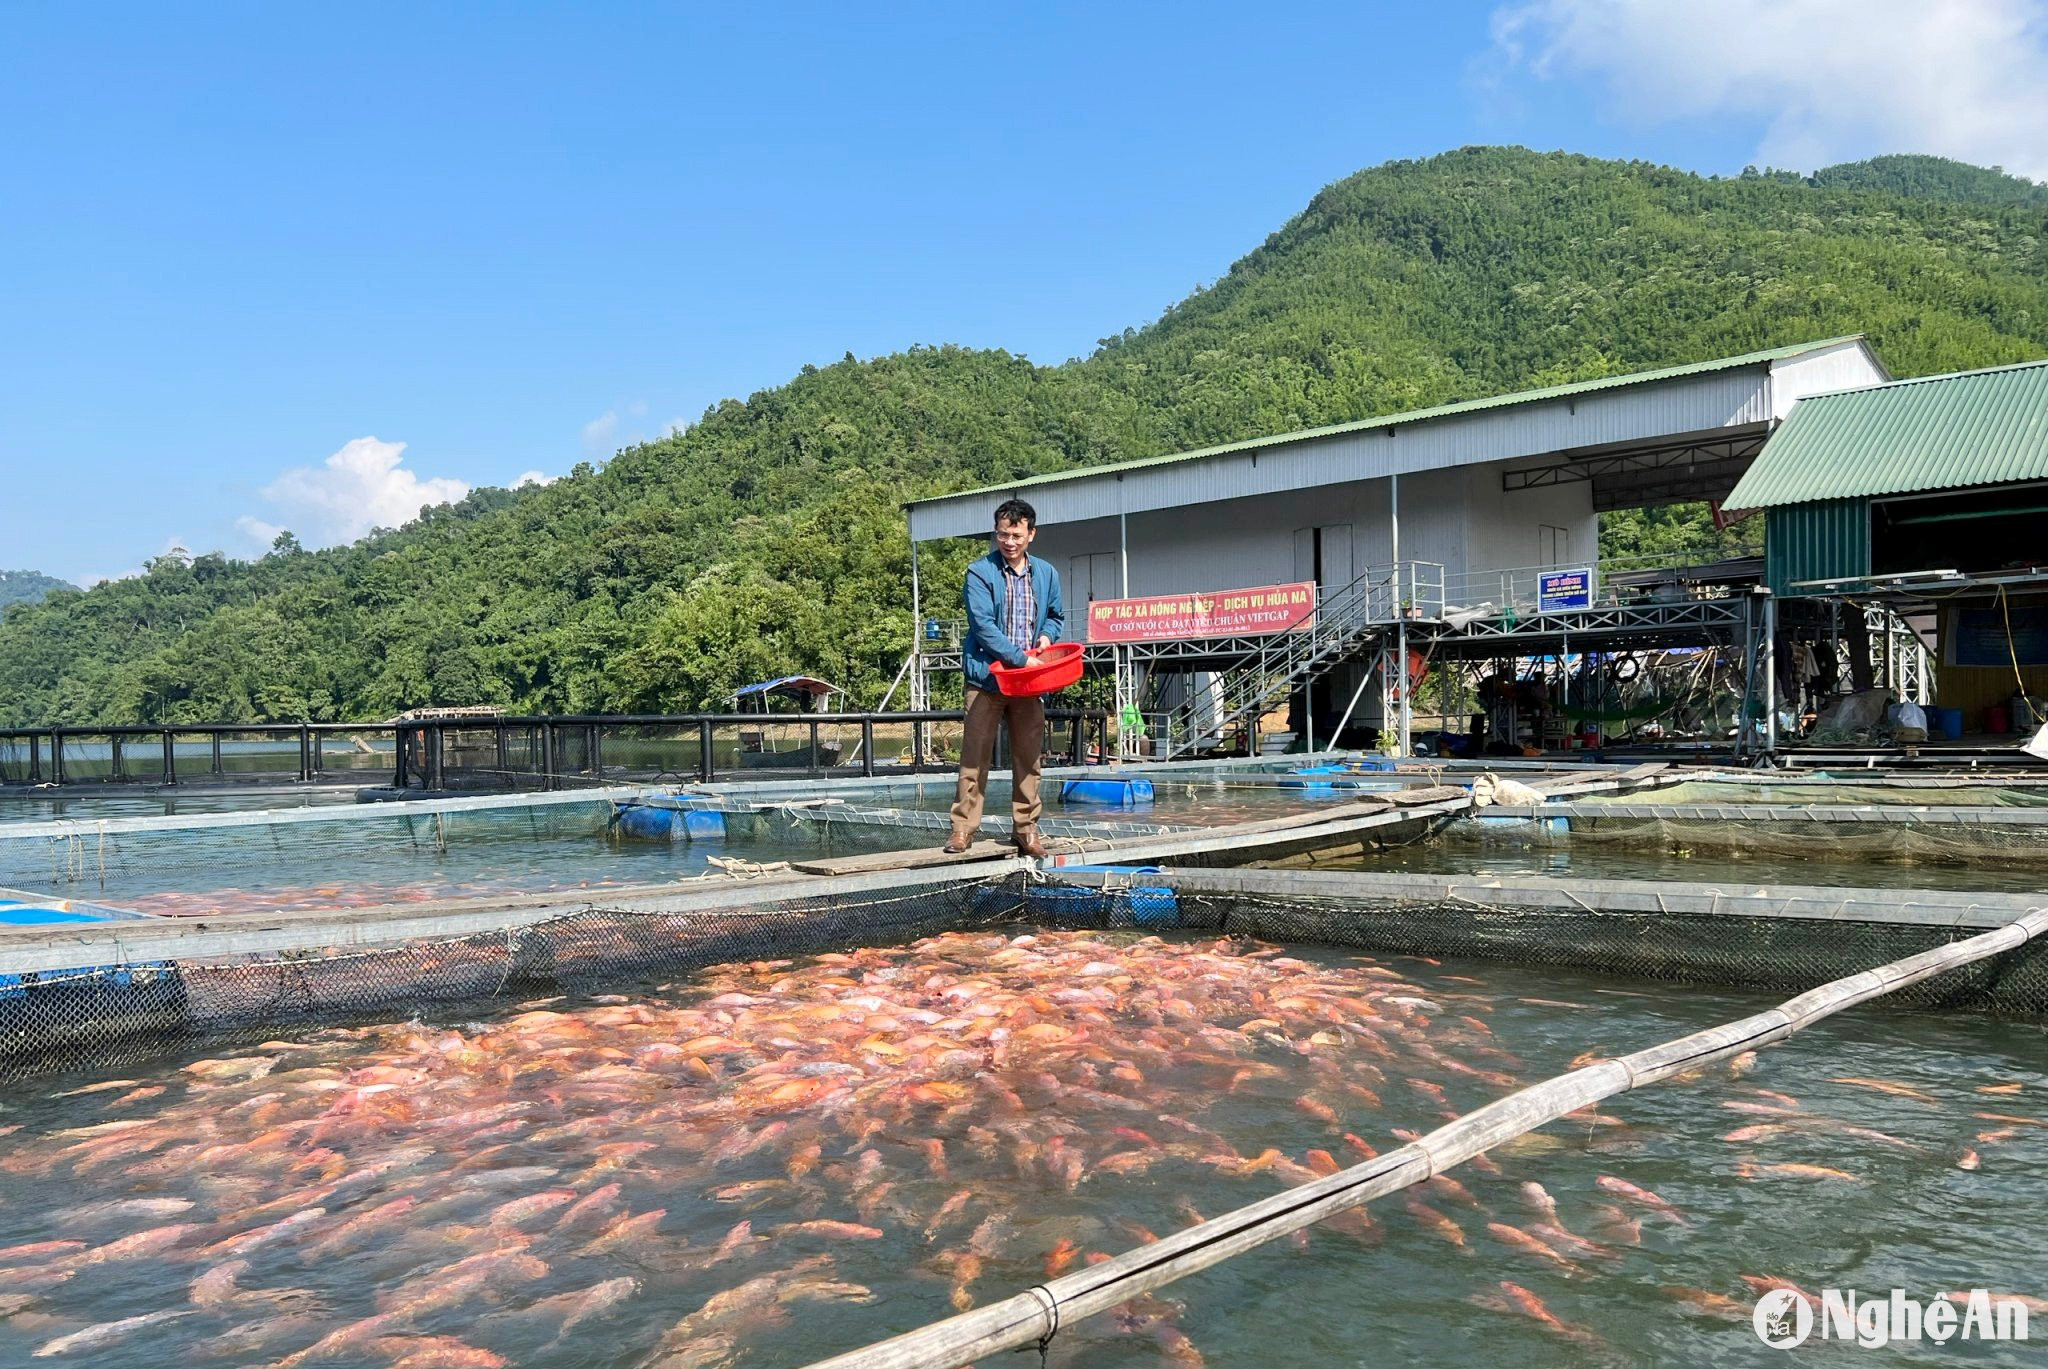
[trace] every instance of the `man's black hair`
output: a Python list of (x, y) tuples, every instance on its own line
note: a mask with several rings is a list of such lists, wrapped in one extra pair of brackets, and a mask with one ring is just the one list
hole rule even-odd
[(1021, 499), (1011, 498), (1001, 503), (994, 512), (994, 523), (999, 526), (1004, 523), (1023, 523), (1027, 528), (1036, 529), (1036, 516), (1034, 507)]

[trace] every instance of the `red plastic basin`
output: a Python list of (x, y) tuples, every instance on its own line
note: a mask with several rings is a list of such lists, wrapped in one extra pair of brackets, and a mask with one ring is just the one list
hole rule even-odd
[(1007, 696), (1027, 696), (1048, 694), (1070, 686), (1079, 680), (1083, 670), (1085, 646), (1079, 643), (1057, 643), (1037, 653), (1037, 664), (1013, 668), (999, 662), (992, 664), (991, 671), (999, 692)]

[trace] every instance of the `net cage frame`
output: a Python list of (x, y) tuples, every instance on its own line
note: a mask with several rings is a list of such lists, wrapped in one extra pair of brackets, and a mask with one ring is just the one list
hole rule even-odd
[[(691, 792), (672, 786), (616, 786), (605, 789), (189, 815), (62, 819), (0, 824), (0, 887), (43, 891), (49, 895), (147, 899), (166, 893), (166, 877), (193, 870), (256, 887), (337, 882), (330, 867), (352, 855), (403, 856), (409, 851), (430, 863), (466, 847), (486, 852), (492, 844), (598, 839), (635, 847), (728, 842), (741, 853), (754, 843), (774, 843), (760, 860), (885, 850), (937, 841), (950, 822), (944, 812), (877, 806), (836, 798), (751, 798), (739, 794)], [(1041, 830), (1075, 850), (1103, 850), (1118, 842), (1200, 833), (1197, 825), (1123, 820), (1106, 809), (1098, 816), (1041, 819)], [(711, 831), (678, 821), (666, 836), (631, 829), (621, 818), (633, 806), (717, 815)], [(998, 838), (1009, 836), (1014, 822), (998, 814), (983, 823)], [(201, 901), (206, 890), (178, 891)]]
[[(1499, 881), (1315, 871), (1109, 868), (1043, 871), (1020, 859), (1003, 859), (970, 878), (947, 868), (822, 879), (733, 877), (565, 906), (560, 899), (467, 900), (350, 915), (217, 920), (191, 928), (115, 924), (66, 935), (102, 944), (107, 964), (21, 973), (22, 935), (0, 932), (0, 1080), (54, 1071), (118, 1068), (183, 1047), (400, 1014), (446, 1018), (552, 992), (587, 993), (622, 979), (1022, 925), (1147, 935), (1167, 931), (1607, 970), (1655, 979), (1803, 990), (1768, 1011), (1532, 1084), (1385, 1154), (965, 1314), (823, 1362), (837, 1369), (930, 1369), (1012, 1346), (1046, 1345), (1061, 1326), (1448, 1169), (1469, 1156), (1603, 1098), (1781, 1039), (1809, 1022), (1881, 995), (1900, 1005), (2048, 1014), (2048, 910), (2027, 897), (1818, 889), (1728, 891), (1623, 881)], [(51, 945), (39, 954), (77, 959), (81, 948)]]
[(603, 834), (613, 824), (617, 804), (677, 797), (674, 786), (623, 785), (589, 790), (443, 798), (399, 803), (363, 803), (193, 814), (58, 818), (0, 823), (0, 886), (57, 889), (86, 885), (103, 894), (117, 888), (126, 877), (145, 872), (203, 868), (211, 870), (287, 866), (294, 860), (405, 845), (438, 853), (463, 840), (511, 840)]
[[(0, 1079), (126, 1063), (204, 1040), (401, 1015), (451, 1015), (551, 993), (594, 993), (611, 983), (1002, 926), (1140, 934), (1176, 933), (1569, 968), (1677, 984), (1795, 990), (2002, 926), (2044, 901), (2016, 895), (1807, 888), (1766, 891), (1532, 877), (1517, 881), (1311, 870), (1093, 867), (1044, 871), (1009, 857), (975, 866), (808, 878), (739, 862), (708, 877), (576, 897), (467, 898), (348, 911), (139, 921), (0, 932)], [(2048, 1018), (2048, 948), (2037, 944), (2021, 954), (1946, 975), (1899, 996), (1903, 1006)]]
[(2011, 866), (2048, 868), (2048, 806), (1973, 806), (1636, 802), (1625, 799), (1482, 809), (1470, 821), (1451, 825), (1444, 834), (1458, 844), (1570, 848), (1579, 843), (1608, 848), (1683, 851), (1803, 859), (1823, 844), (1836, 860), (1965, 864), (1988, 860)]

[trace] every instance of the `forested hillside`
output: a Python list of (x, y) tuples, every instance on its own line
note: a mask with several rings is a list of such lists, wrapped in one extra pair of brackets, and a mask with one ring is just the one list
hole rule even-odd
[(22, 570), (0, 570), (0, 610), (13, 603), (38, 600), (53, 590), (78, 588), (69, 582), (34, 571)]
[[(1078, 361), (1045, 367), (1008, 354), (939, 346), (805, 370), (786, 384), (716, 406), (690, 429), (539, 489), (487, 490), (348, 547), (309, 553), (288, 542), (259, 560), (159, 558), (145, 576), (12, 608), (0, 628), (0, 717), (12, 722), (370, 718), (418, 705), (496, 702), (531, 711), (685, 709), (719, 703), (735, 684), (794, 669), (826, 674), (874, 700), (909, 643), (908, 560), (898, 503), (909, 496), (1507, 391), (1861, 331), (1900, 376), (2048, 355), (2048, 208), (2013, 178), (1932, 158), (1881, 158), (1800, 178), (1773, 173), (1714, 180), (1663, 167), (1509, 149), (1467, 149), (1423, 161), (1389, 163), (1335, 183), (1213, 284)], [(1707, 541), (1703, 520), (1685, 510), (1614, 521), (1609, 540)]]

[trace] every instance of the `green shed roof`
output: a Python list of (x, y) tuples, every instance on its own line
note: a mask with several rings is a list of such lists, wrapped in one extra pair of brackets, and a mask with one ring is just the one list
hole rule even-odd
[(1304, 440), (1373, 429), (1401, 427), (1425, 421), (1685, 377), (1786, 360), (1863, 340), (1864, 334), (1855, 334), (1787, 345), (1734, 356), (1515, 392), (1192, 450), (1039, 475), (970, 491), (956, 491), (907, 502), (905, 508), (970, 495), (1014, 491), (1023, 488), (1272, 447)]
[(1738, 510), (2048, 478), (2048, 360), (1933, 376), (1799, 399), (1724, 504)]

